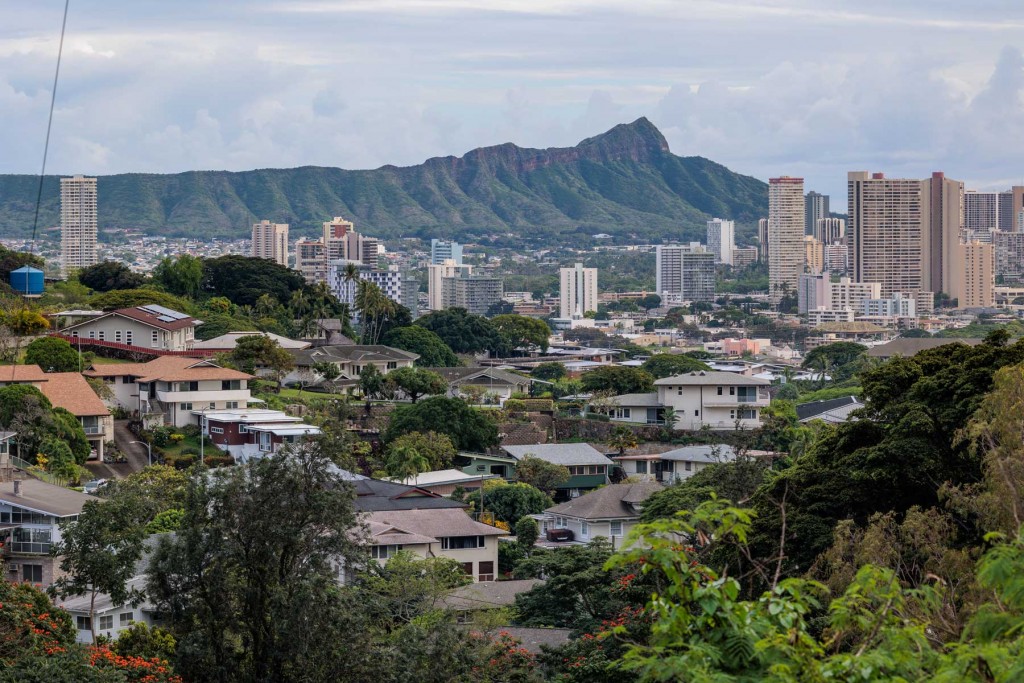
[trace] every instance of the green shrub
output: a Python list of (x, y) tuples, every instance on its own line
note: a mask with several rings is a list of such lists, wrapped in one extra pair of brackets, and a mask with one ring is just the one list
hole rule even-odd
[(164, 457), (164, 464), (175, 468), (176, 469), (187, 469), (198, 461), (198, 455), (188, 454), (169, 454)]

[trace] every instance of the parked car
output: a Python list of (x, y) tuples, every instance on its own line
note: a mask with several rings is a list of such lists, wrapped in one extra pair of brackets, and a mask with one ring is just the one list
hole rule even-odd
[(94, 494), (103, 486), (109, 481), (102, 478), (89, 481), (84, 484), (84, 492), (90, 494)]

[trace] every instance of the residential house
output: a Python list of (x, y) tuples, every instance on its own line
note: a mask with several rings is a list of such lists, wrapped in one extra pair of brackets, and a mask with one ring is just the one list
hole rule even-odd
[(502, 405), (514, 394), (528, 395), (534, 382), (547, 383), (504, 370), (491, 367), (455, 367), (451, 368), (424, 368), (440, 375), (449, 384), (448, 396), (474, 399), (485, 405)]
[(61, 539), (61, 525), (77, 518), (87, 501), (98, 499), (93, 496), (31, 478), (18, 480), (14, 478), (17, 474), (8, 465), (0, 468), (0, 555), (3, 559), (5, 577), (9, 580), (29, 582), (47, 588), (58, 578), (60, 558), (51, 555), (51, 550)]
[(217, 447), (233, 456), (236, 461), (244, 463), (248, 460), (269, 455), (288, 445), (297, 444), (310, 437), (322, 433), (319, 427), (304, 423), (300, 418), (290, 416), (281, 411), (259, 408), (247, 408), (230, 410), (192, 411), (204, 424), (204, 432)]
[(240, 339), (251, 336), (262, 335), (275, 342), (282, 348), (288, 350), (302, 350), (312, 346), (312, 342), (305, 340), (294, 340), (274, 333), (255, 331), (241, 331), (237, 332), (230, 332), (208, 340), (193, 342), (193, 351), (211, 353), (232, 352)]
[(500, 449), (520, 462), (525, 457), (535, 457), (548, 462), (567, 467), (571, 475), (568, 481), (558, 487), (555, 496), (556, 500), (577, 497), (589, 490), (608, 484), (610, 469), (614, 464), (607, 456), (585, 443), (508, 445)]
[(337, 345), (335, 346), (317, 346), (301, 350), (292, 351), (295, 361), (295, 367), (284, 379), (285, 384), (317, 385), (324, 381), (324, 377), (316, 371), (315, 366), (321, 363), (329, 363), (334, 365), (340, 374), (333, 383), (340, 386), (352, 386), (356, 384), (363, 369), (369, 365), (375, 365), (382, 375), (401, 367), (412, 367), (415, 361), (419, 358), (418, 354), (382, 345)]
[(468, 506), (419, 487), (354, 475), (349, 478), (355, 494), (354, 507), (358, 512), (369, 512), (415, 510), (452, 509), (463, 510)]
[(456, 457), (454, 463), (463, 473), (477, 477), (488, 475), (495, 475), (508, 480), (514, 479), (517, 459), (510, 455), (501, 455), (460, 452)]
[(500, 478), (498, 474), (470, 474), (458, 469), (445, 469), (420, 473), (401, 481), (400, 483), (423, 489), (442, 496), (450, 496), (456, 488), (460, 488), (467, 492), (479, 490), (485, 480)]
[(665, 488), (654, 480), (641, 482), (609, 485), (546, 509), (541, 524), (541, 534), (543, 538), (549, 529), (570, 529), (575, 541), (585, 543), (600, 536), (610, 540), (619, 547), (623, 538), (640, 519), (643, 502), (653, 494)]
[(758, 428), (761, 424), (760, 409), (769, 406), (768, 379), (745, 376), (728, 372), (702, 370), (655, 380), (655, 392), (647, 394), (632, 394), (613, 397), (614, 408), (610, 418), (615, 421), (635, 422), (634, 416), (648, 418), (653, 415), (657, 421), (659, 410), (663, 416), (665, 408), (672, 408), (675, 421), (674, 428), (695, 431), (705, 427), (721, 430)]
[(41, 391), (55, 408), (59, 407), (67, 410), (79, 420), (96, 456), (102, 461), (104, 454), (104, 443), (114, 439), (114, 421), (109, 409), (92, 388), (83, 375), (75, 372), (50, 373), (45, 376), (47, 380), (38, 385)]
[(171, 356), (162, 356), (146, 363), (118, 364), (96, 364), (84, 373), (88, 377), (100, 378), (109, 385), (113, 392), (112, 405), (144, 416), (157, 417), (170, 426), (182, 427), (189, 424), (200, 424), (194, 411), (246, 409), (253, 401), (248, 386), (251, 375), (235, 370), (221, 367), (209, 360)]
[(12, 365), (0, 366), (0, 388), (17, 384), (29, 384), (41, 389), (41, 385), (47, 380), (47, 375), (38, 365), (32, 364), (25, 365)]
[(137, 347), (141, 350), (153, 350), (183, 352), (193, 348), (195, 327), (202, 323), (188, 315), (154, 304), (142, 306), (120, 309), (70, 325), (60, 331), (60, 336), (92, 342), (127, 345)]
[[(687, 479), (711, 464), (730, 462), (736, 458), (736, 451), (732, 446), (724, 444), (686, 446), (655, 454), (638, 454), (617, 456), (613, 458), (620, 467), (627, 478), (671, 484)], [(750, 455), (764, 454), (759, 451)]]
[(847, 396), (834, 399), (805, 403), (795, 406), (799, 422), (806, 423), (815, 420), (821, 420), (830, 424), (838, 424), (848, 421), (854, 411), (864, 407), (863, 403), (855, 396)]
[(494, 581), (497, 575), (498, 559), (498, 538), (509, 534), (504, 530), (473, 520), (463, 510), (454, 508), (437, 508), (413, 510), (385, 510), (366, 513), (364, 518), (369, 528), (368, 540), (371, 557), (382, 564), (402, 549), (422, 558), (440, 556), (456, 560), (475, 581)]

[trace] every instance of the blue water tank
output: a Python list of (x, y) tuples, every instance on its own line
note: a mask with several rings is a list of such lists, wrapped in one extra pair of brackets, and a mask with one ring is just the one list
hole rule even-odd
[(21, 295), (38, 296), (42, 294), (44, 290), (44, 274), (42, 270), (28, 266), (25, 266), (11, 272), (10, 277), (10, 285), (13, 290)]

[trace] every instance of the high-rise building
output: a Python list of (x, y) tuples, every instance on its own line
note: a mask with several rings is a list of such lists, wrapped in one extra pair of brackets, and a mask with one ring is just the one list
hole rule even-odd
[(470, 313), (477, 315), (486, 315), (491, 306), (497, 303), (501, 300), (503, 292), (503, 282), (500, 277), (484, 275), (473, 275), (461, 272), (453, 276), (442, 278), (441, 283), (442, 308), (464, 308)]
[(764, 263), (768, 263), (768, 246), (769, 242), (768, 227), (768, 218), (762, 218), (758, 220), (758, 240), (759, 260)]
[(829, 204), (830, 197), (812, 190), (805, 195), (805, 235), (813, 235), (818, 220), (828, 218), (830, 213)]
[(283, 266), (288, 266), (288, 241), (289, 225), (273, 223), (268, 220), (263, 220), (252, 225), (252, 257), (274, 261)]
[(1024, 232), (1005, 232), (1000, 230), (992, 233), (995, 256), (995, 274), (1003, 283), (1019, 283), (1024, 282)]
[[(331, 291), (340, 302), (349, 305), (351, 311), (355, 314), (355, 303), (359, 282), (363, 281), (370, 282), (377, 286), (387, 298), (399, 304), (403, 304), (403, 298), (404, 274), (395, 266), (390, 266), (386, 269), (374, 268), (358, 261), (336, 260), (330, 264), (327, 282)], [(349, 266), (353, 266), (355, 277), (351, 277)]]
[(824, 244), (812, 236), (808, 235), (804, 237), (804, 266), (807, 272), (814, 273), (821, 273), (824, 269), (825, 256), (824, 251)]
[(438, 239), (431, 239), (431, 265), (439, 265), (449, 260), (453, 261), (456, 265), (462, 265), (463, 261), (463, 246), (457, 242)]
[(993, 290), (995, 283), (995, 250), (993, 245), (979, 242), (971, 242), (957, 245), (956, 254), (960, 268), (955, 272), (952, 284), (947, 291), (951, 297), (957, 299), (959, 308), (976, 308), (993, 306), (994, 301)]
[(828, 286), (829, 298), (828, 307), (834, 310), (841, 310), (848, 309), (854, 311), (860, 311), (864, 300), (881, 298), (881, 284), (876, 282), (867, 282), (863, 283), (855, 282), (847, 277), (843, 277), (837, 282), (830, 282)]
[(831, 245), (838, 244), (843, 240), (845, 233), (845, 220), (838, 218), (829, 217), (817, 220), (812, 234), (818, 240), (826, 245)]
[[(996, 192), (981, 192), (974, 190), (966, 190), (964, 194), (964, 228), (971, 231), (989, 231), (1000, 228), (1000, 210), (1001, 198), (1004, 193)], [(1011, 203), (1013, 194), (1009, 194)]]
[(734, 268), (739, 269), (744, 268), (754, 263), (758, 260), (759, 252), (757, 247), (739, 247), (732, 250), (732, 264)]
[(329, 263), (338, 260), (357, 261), (376, 269), (378, 264), (379, 248), (379, 241), (375, 238), (368, 237), (358, 232), (351, 221), (347, 221), (340, 217), (336, 217), (323, 223), (323, 229), (322, 240), (325, 246), (325, 254)]
[(916, 299), (898, 292), (887, 298), (865, 299), (862, 303), (861, 313), (866, 316), (879, 317), (898, 317), (911, 318), (916, 317)]
[(308, 283), (325, 282), (328, 277), (328, 262), (326, 258), (324, 245), (322, 240), (309, 240), (305, 238), (299, 238), (295, 244), (295, 269), (299, 271)]
[(77, 175), (70, 178), (62, 178), (60, 182), (61, 194), (61, 267), (63, 273), (95, 265), (98, 260), (97, 248), (98, 226), (97, 201), (97, 179)]
[(828, 274), (819, 273), (802, 273), (799, 278), (797, 299), (798, 303), (798, 313), (805, 314), (812, 310), (820, 308), (828, 308), (829, 304), (828, 293), (828, 287), (830, 283)]
[(432, 311), (441, 310), (445, 307), (443, 301), (443, 290), (442, 285), (444, 278), (453, 277), (462, 275), (467, 276), (473, 274), (473, 266), (456, 264), (452, 259), (439, 264), (428, 266), (428, 309)]
[(662, 245), (656, 247), (656, 290), (664, 303), (709, 302), (714, 299), (715, 287), (715, 255), (697, 242), (686, 245)]
[(576, 263), (574, 267), (568, 267), (560, 268), (560, 318), (567, 319), (580, 319), (589, 311), (596, 311), (598, 304), (598, 272), (596, 268), (584, 268), (582, 263)]
[(962, 182), (946, 178), (942, 172), (934, 172), (930, 179), (922, 180), (922, 221), (925, 228), (922, 238), (922, 249), (924, 261), (922, 272), (922, 290), (934, 292), (949, 292), (955, 285), (962, 265), (959, 257), (958, 246), (964, 238), (964, 190)]
[(848, 269), (847, 259), (848, 255), (848, 249), (846, 244), (838, 244), (824, 245), (824, 270), (830, 273), (845, 274)]
[(805, 215), (804, 206), (803, 179), (784, 176), (769, 179), (768, 251), (769, 255), (769, 300), (776, 305), (787, 295), (794, 296), (797, 290), (799, 275), (803, 272), (805, 257), (803, 237)]
[(707, 222), (707, 247), (716, 257), (716, 261), (724, 264), (733, 265), (732, 254), (735, 244), (735, 225), (733, 221), (714, 218)]

